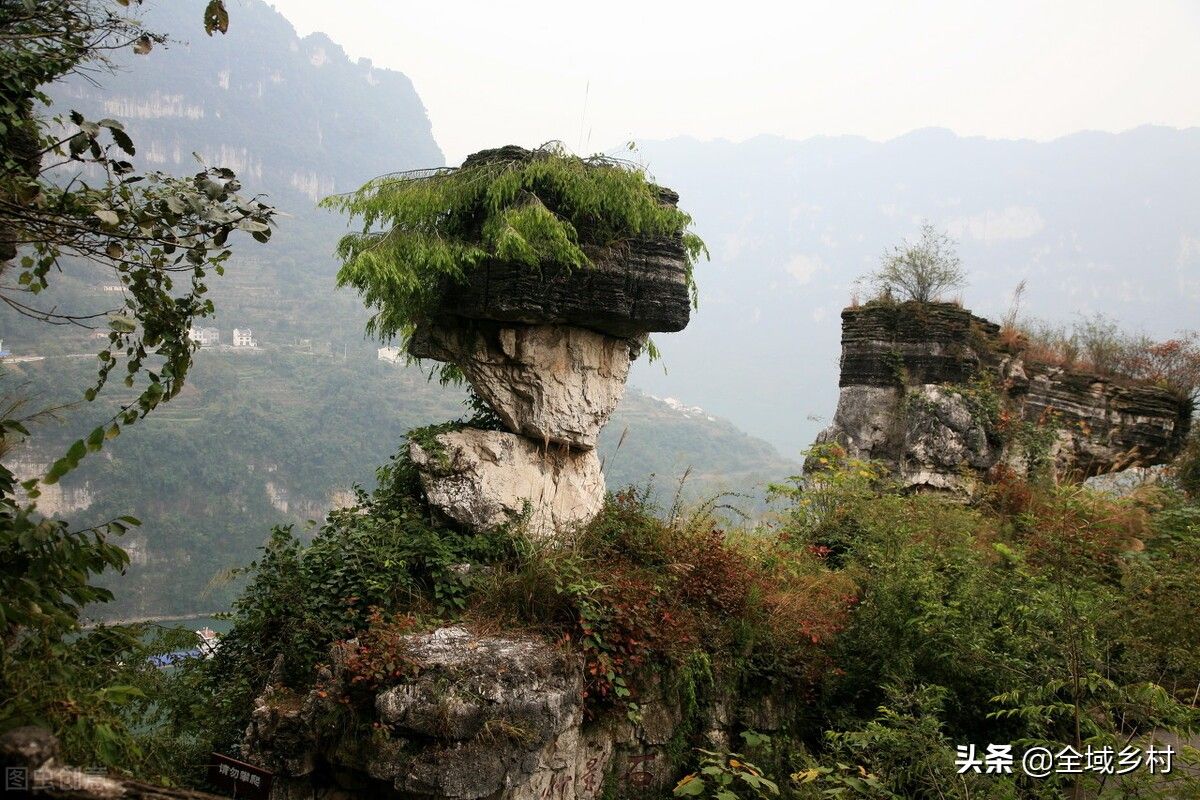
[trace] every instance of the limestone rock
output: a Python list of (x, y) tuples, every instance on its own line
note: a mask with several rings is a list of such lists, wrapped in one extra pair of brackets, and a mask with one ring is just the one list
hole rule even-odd
[(420, 326), (409, 344), (409, 352), (416, 357), (451, 362), (459, 365), (477, 394), (484, 399), (509, 430), (544, 443), (560, 443), (583, 449), (594, 448), (599, 432), (623, 396), (631, 360), (639, 353), (642, 341), (613, 337), (582, 328), (558, 325), (434, 324)]
[[(454, 625), (404, 637), (399, 649), (413, 668), (394, 685), (376, 691), (373, 708), (358, 708), (360, 722), (371, 720), (378, 735), (364, 736), (361, 728), (327, 724), (336, 704), (332, 698), (352, 679), (339, 663), (340, 648), (332, 648), (331, 668), (302, 700), (286, 693), (267, 692), (260, 700), (245, 741), (247, 758), (276, 772), (273, 796), (279, 800), (393, 797), (514, 800), (597, 800), (611, 791), (622, 797), (664, 797), (681, 774), (676, 738), (690, 729), (677, 692), (664, 680), (644, 688), (641, 719), (634, 723), (620, 706), (590, 717), (583, 712), (584, 669), (581, 655), (532, 636), (482, 634)], [(700, 712), (699, 729), (713, 741), (728, 744), (733, 733), (748, 727), (771, 733), (794, 719), (800, 704), (785, 698), (728, 695)]]
[(380, 720), (402, 736), (439, 741), (408, 760), (392, 781), (398, 790), (444, 798), (474, 798), (491, 796), (505, 788), (526, 782), (537, 770), (544, 748), (554, 744), (562, 733), (582, 723), (582, 672), (577, 661), (569, 660), (540, 640), (475, 636), (461, 627), (450, 627), (409, 639), (406, 655), (421, 666), (418, 678), (377, 695), (376, 708)]
[(601, 510), (606, 492), (598, 456), (594, 450), (576, 451), (555, 447), (544, 449), (532, 440), (511, 433), (467, 428), (436, 435), (434, 446), (426, 447), (410, 441), (410, 454), (430, 503), (453, 519), (476, 530), (491, 529), (530, 513), (525, 525), (532, 536), (550, 536), (590, 521)]
[(471, 319), (529, 323), (562, 324), (584, 327), (619, 337), (628, 337), (650, 332), (672, 332), (682, 330), (689, 322), (691, 308), (686, 256), (681, 239), (636, 239), (591, 256), (593, 264), (586, 268), (544, 267), (540, 269), (492, 260), (482, 264), (457, 283), (447, 282), (442, 288), (439, 313)]
[[(1084, 478), (1136, 466), (1166, 463), (1182, 450), (1191, 425), (1191, 405), (1168, 390), (1024, 362), (1019, 353), (1006, 352), (997, 342), (998, 327), (953, 304), (873, 304), (843, 310), (840, 398), (832, 425), (818, 436), (817, 443), (838, 442), (854, 457), (881, 460), (906, 487), (948, 490), (967, 495), (992, 467), (1003, 464), (1021, 471), (1038, 458), (1048, 458), (1058, 478)], [(966, 399), (970, 393), (991, 392), (1002, 422)]]

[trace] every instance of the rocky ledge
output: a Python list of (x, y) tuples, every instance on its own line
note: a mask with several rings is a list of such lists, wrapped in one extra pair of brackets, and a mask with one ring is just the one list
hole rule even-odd
[[(594, 800), (611, 792), (621, 796), (667, 796), (677, 775), (672, 739), (685, 733), (681, 702), (664, 686), (642, 700), (635, 720), (620, 709), (597, 715), (585, 714), (582, 660), (536, 637), (480, 635), (456, 626), (405, 637), (402, 649), (409, 676), (375, 692), (367, 717), (356, 721), (373, 732), (368, 736), (350, 726), (328, 724), (339, 713), (334, 697), (344, 690), (337, 652), (322, 687), (301, 697), (269, 691), (258, 699), (246, 737), (247, 759), (276, 773), (273, 800), (355, 797), (520, 800)], [(703, 738), (712, 748), (728, 748), (733, 730), (777, 731), (785, 711), (768, 700), (724, 700), (707, 705), (700, 720), (689, 720), (686, 730)]]
[(1180, 452), (1190, 431), (1192, 403), (1167, 389), (1027, 362), (1022, 352), (1009, 352), (999, 343), (999, 327), (953, 304), (873, 303), (843, 310), (840, 398), (831, 426), (818, 436), (817, 443), (838, 443), (853, 457), (882, 461), (906, 487), (971, 494), (991, 470), (1002, 464), (1024, 475), (1043, 467), (1059, 479), (1080, 479), (1137, 466), (1166, 463)]
[(684, 329), (689, 321), (691, 307), (687, 275), (687, 262), (681, 239), (635, 239), (592, 254), (593, 266), (586, 268), (547, 267), (539, 270), (525, 265), (492, 261), (482, 264), (462, 281), (445, 286), (440, 307), (444, 313), (461, 318), (533, 324), (547, 323), (583, 327), (613, 336), (630, 337), (650, 331), (674, 332)]

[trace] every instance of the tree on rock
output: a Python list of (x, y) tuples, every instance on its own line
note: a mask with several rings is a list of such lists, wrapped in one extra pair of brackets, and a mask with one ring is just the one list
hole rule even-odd
[[(634, 164), (604, 156), (578, 157), (554, 142), (531, 151), (512, 145), (473, 154), (459, 167), (392, 174), (376, 178), (351, 194), (328, 197), (322, 204), (362, 221), (361, 230), (343, 237), (336, 252), (342, 262), (338, 283), (355, 287), (375, 312), (367, 331), (386, 339), (399, 336), (406, 346), (419, 325), (448, 310), (462, 316), (548, 322), (544, 309), (524, 309), (495, 317), (495, 310), (463, 309), (464, 300), (450, 297), (454, 288), (467, 286), (482, 273), (504, 271), (515, 280), (535, 273), (565, 277), (572, 272), (585, 272), (608, 260), (627, 260), (629, 246), (650, 240), (669, 244), (664, 259), (680, 266), (685, 308), (688, 289), (693, 289), (692, 266), (705, 247), (690, 229), (691, 217), (675, 206), (677, 195), (656, 185)], [(687, 318), (674, 327), (649, 326), (644, 330), (679, 330)]]
[(914, 244), (906, 241), (884, 256), (880, 269), (871, 276), (872, 281), (881, 294), (922, 303), (932, 302), (946, 291), (963, 288), (966, 284), (966, 275), (955, 249), (955, 242), (945, 233), (929, 223), (924, 223), (919, 242)]

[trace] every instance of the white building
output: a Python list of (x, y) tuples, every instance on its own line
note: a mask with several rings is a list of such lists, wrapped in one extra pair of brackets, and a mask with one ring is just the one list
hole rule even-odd
[(378, 348), (377, 353), (378, 360), (390, 363), (399, 363), (406, 358), (399, 347), (391, 346)]
[(219, 329), (212, 327), (203, 327), (199, 328), (193, 327), (189, 331), (189, 336), (193, 341), (198, 342), (201, 347), (207, 347), (219, 345), (220, 337)]
[(246, 347), (251, 348), (258, 346), (253, 337), (251, 329), (245, 328), (235, 328), (233, 331), (233, 347)]

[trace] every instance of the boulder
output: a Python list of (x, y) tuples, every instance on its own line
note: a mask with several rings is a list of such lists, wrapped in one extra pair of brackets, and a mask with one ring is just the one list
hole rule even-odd
[(594, 448), (599, 432), (623, 396), (631, 361), (639, 353), (643, 340), (611, 337), (588, 329), (558, 325), (519, 325), (435, 323), (419, 326), (409, 344), (409, 352), (417, 358), (429, 358), (458, 364), (473, 388), (510, 430), (543, 443), (560, 443), (583, 449)]
[(603, 797), (666, 797), (690, 755), (678, 748), (694, 726), (710, 740), (727, 744), (735, 732), (749, 727), (769, 733), (780, 729), (793, 719), (799, 705), (766, 697), (722, 695), (687, 721), (677, 692), (666, 678), (648, 686), (638, 702), (643, 711), (635, 723), (621, 706), (584, 712), (584, 662), (579, 653), (533, 635), (480, 633), (456, 625), (404, 637), (398, 646), (411, 668), (392, 685), (375, 690), (373, 704), (354, 711), (360, 726), (370, 721), (374, 735), (363, 735), (363, 728), (335, 723), (336, 696), (354, 676), (343, 669), (336, 646), (320, 687), (311, 689), (300, 703), (289, 693), (270, 690), (260, 698), (244, 742), (248, 760), (276, 772), (272, 797), (278, 800), (396, 797), (454, 800), (598, 800)]
[(586, 523), (598, 514), (604, 502), (605, 486), (598, 456), (594, 450), (574, 451), (560, 447), (547, 447), (514, 433), (466, 428), (436, 435), (429, 443), (409, 442), (410, 454), (430, 504), (460, 523), (476, 530), (487, 530), (525, 517), (526, 530), (533, 536), (551, 536)]

